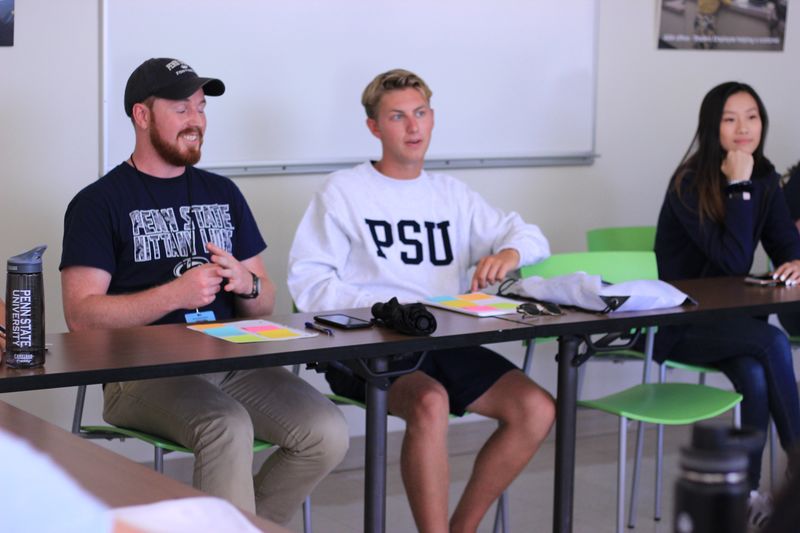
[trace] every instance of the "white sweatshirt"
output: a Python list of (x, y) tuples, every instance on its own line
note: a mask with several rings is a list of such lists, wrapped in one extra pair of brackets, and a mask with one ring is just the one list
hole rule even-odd
[(396, 297), (402, 302), (413, 302), (429, 296), (467, 292), (471, 283), (466, 271), (482, 258), (508, 248), (517, 249), (521, 258), (520, 265), (535, 263), (549, 256), (548, 242), (537, 226), (525, 223), (517, 213), (505, 213), (490, 206), (481, 196), (453, 177), (443, 174), (422, 172), (419, 177), (408, 181), (383, 176), (369, 162), (333, 173), (313, 198), (297, 230), (289, 256), (288, 286), (297, 307), (304, 312), (368, 306)]
[(38, 533), (111, 533), (113, 529), (113, 518), (106, 506), (74, 480), (64, 469), (49, 456), (14, 434), (0, 430), (0, 480), (5, 508), (0, 526), (0, 531), (7, 533), (22, 533), (34, 531)]

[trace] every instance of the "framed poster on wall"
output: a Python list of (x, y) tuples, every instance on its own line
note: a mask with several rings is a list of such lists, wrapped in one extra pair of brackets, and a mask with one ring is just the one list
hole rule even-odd
[(783, 51), (788, 0), (661, 0), (659, 13), (660, 17), (658, 45), (659, 49)]
[(13, 46), (14, 40), (14, 10), (15, 0), (0, 0), (0, 46)]

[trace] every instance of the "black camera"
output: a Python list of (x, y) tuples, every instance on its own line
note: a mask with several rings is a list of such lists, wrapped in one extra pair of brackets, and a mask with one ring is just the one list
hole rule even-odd
[(409, 335), (418, 336), (430, 335), (436, 330), (437, 324), (435, 317), (429, 312), (425, 306), (419, 303), (405, 304), (400, 304), (395, 297), (385, 303), (375, 303), (372, 307), (372, 314), (380, 323), (401, 333)]

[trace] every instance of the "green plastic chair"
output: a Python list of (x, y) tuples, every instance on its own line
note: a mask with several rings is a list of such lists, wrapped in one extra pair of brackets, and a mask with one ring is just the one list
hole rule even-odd
[[(600, 275), (605, 282), (616, 283), (636, 279), (658, 279), (654, 258), (635, 251), (589, 254), (582, 252), (555, 254), (536, 264), (524, 266), (519, 269), (519, 278), (534, 276), (549, 278), (579, 271), (594, 275)], [(630, 360), (640, 361), (645, 358), (642, 352), (630, 349), (621, 349), (597, 354), (594, 359), (618, 363)], [(523, 364), (523, 371), (529, 375), (535, 345), (555, 340), (552, 336), (529, 340)], [(578, 391), (582, 390), (583, 373), (582, 366), (579, 375)]]
[[(637, 279), (657, 279), (657, 270), (654, 258), (636, 251), (609, 253), (595, 253), (589, 254), (582, 252), (555, 254), (536, 264), (524, 266), (519, 269), (519, 278), (534, 276), (549, 278), (579, 271), (585, 272), (592, 275), (600, 275), (605, 282), (616, 283)], [(598, 359), (617, 362), (633, 359), (639, 361), (644, 358), (640, 351), (621, 349), (596, 355)], [(523, 364), (524, 369), (529, 368), (533, 350), (530, 345)], [(534, 339), (528, 342), (538, 344), (555, 340), (550, 337)]]
[[(648, 378), (654, 329), (647, 330), (648, 350), (644, 355), (643, 383), (614, 394), (593, 400), (579, 400), (577, 405), (604, 411), (620, 417), (617, 493), (617, 531), (621, 533), (623, 529), (625, 500), (624, 495), (627, 422), (633, 420), (661, 425), (683, 425), (709, 419), (738, 406), (742, 398), (740, 394), (699, 384), (671, 383), (650, 383)], [(614, 283), (637, 279), (653, 279), (657, 277), (655, 254), (651, 251), (601, 251), (555, 254), (540, 263), (523, 267), (520, 271), (521, 278), (535, 275), (547, 278), (581, 271), (594, 275), (599, 275), (606, 281)], [(631, 511), (635, 503), (635, 485), (631, 493)], [(625, 350), (635, 356), (642, 357), (641, 352)], [(640, 452), (641, 441), (637, 442), (637, 456)], [(660, 478), (656, 484), (660, 488)]]
[[(621, 226), (598, 228), (586, 231), (587, 251), (653, 251), (655, 244), (656, 226)], [(707, 373), (721, 373), (717, 368), (713, 367), (679, 362), (668, 358), (660, 367), (660, 382), (666, 381), (666, 370), (678, 370), (697, 373), (699, 384), (705, 384)], [(661, 520), (661, 483), (663, 464), (663, 426), (658, 426), (657, 431), (657, 459), (656, 463), (657, 473), (655, 520)], [(776, 450), (777, 436), (774, 424), (770, 424), (769, 441), (769, 459), (770, 485), (774, 490), (777, 479)], [(640, 424), (637, 434), (637, 459), (635, 463), (633, 485), (637, 484), (643, 437), (643, 428)], [(635, 491), (632, 499), (628, 527), (635, 526)], [(626, 351), (623, 356), (636, 358), (637, 354)], [(768, 265), (767, 270), (771, 270), (772, 266)], [(638, 355), (644, 357), (643, 352)], [(800, 338), (796, 340), (800, 343)]]
[[(614, 251), (653, 251), (655, 244), (656, 226), (618, 226), (592, 229), (586, 232), (587, 250), (591, 252)], [(699, 384), (705, 384), (705, 373), (718, 373), (720, 371), (713, 367), (683, 363), (677, 361), (667, 360), (662, 364), (662, 368), (677, 369), (699, 373)], [(640, 279), (658, 279), (657, 267), (642, 273)]]
[[(648, 252), (654, 250), (656, 226), (623, 226), (619, 227), (612, 227), (598, 228), (587, 231), (586, 235), (587, 243), (587, 250), (591, 252), (624, 251), (634, 252), (632, 251)], [(643, 271), (636, 274), (637, 278), (628, 278), (621, 280), (634, 279), (658, 279), (657, 267), (654, 262), (653, 266), (649, 264), (643, 267)], [(643, 357), (642, 352), (637, 352), (639, 357)], [(628, 355), (637, 357), (637, 353)], [(606, 280), (612, 282), (615, 280)]]
[(598, 228), (587, 231), (586, 235), (588, 251), (651, 251), (654, 249), (656, 226), (626, 226), (624, 227), (614, 227)]
[[(605, 282), (616, 283), (633, 280), (658, 279), (657, 270), (654, 253), (650, 251), (602, 251), (600, 252), (580, 252), (555, 254), (539, 263), (522, 267), (519, 271), (519, 276), (523, 278), (534, 276), (549, 278), (579, 271), (594, 275), (599, 275)], [(611, 360), (617, 362), (627, 360), (641, 361), (645, 359), (644, 353), (638, 350), (630, 349), (621, 349), (598, 354), (594, 358), (602, 360)], [(539, 340), (551, 340), (549, 338)]]
[[(154, 447), (154, 470), (162, 474), (164, 473), (164, 455), (171, 452), (179, 452), (194, 455), (192, 450), (166, 438), (145, 432), (119, 426), (109, 425), (82, 425), (82, 418), (85, 401), (86, 385), (78, 386), (72, 425), (72, 433), (86, 439), (124, 440), (128, 438), (134, 438)], [(304, 533), (312, 533), (312, 525), (310, 513), (310, 495), (303, 503)], [(254, 439), (253, 448), (254, 453), (266, 450), (274, 446), (272, 443), (258, 439)]]
[(594, 275), (600, 275), (605, 282), (616, 283), (637, 279), (657, 279), (657, 270), (654, 252), (632, 251), (580, 252), (554, 254), (540, 262), (520, 268), (520, 277), (524, 278), (536, 275), (547, 278), (568, 274), (579, 271)]
[(617, 393), (593, 400), (580, 400), (577, 405), (602, 411), (619, 416), (619, 423), (616, 531), (620, 533), (624, 531), (624, 495), (627, 431), (627, 421), (633, 420), (661, 425), (686, 425), (710, 419), (737, 407), (742, 399), (741, 394), (698, 384), (676, 383), (643, 383)]

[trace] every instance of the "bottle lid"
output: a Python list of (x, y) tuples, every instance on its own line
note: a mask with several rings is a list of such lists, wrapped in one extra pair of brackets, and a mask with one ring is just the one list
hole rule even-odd
[(707, 422), (694, 425), (692, 436), (692, 447), (699, 450), (740, 450), (746, 453), (755, 452), (761, 449), (764, 437), (763, 432), (750, 428), (736, 428), (720, 423)]
[(688, 471), (706, 473), (716, 473), (721, 474), (739, 472), (746, 472), (748, 464), (748, 457), (743, 450), (731, 449), (707, 450), (685, 447), (681, 447), (680, 464), (684, 471)]
[(21, 254), (8, 258), (7, 267), (8, 272), (19, 273), (38, 273), (42, 272), (42, 256), (47, 247), (46, 245), (41, 245)]
[(692, 434), (691, 446), (681, 448), (680, 464), (684, 470), (707, 473), (725, 473), (746, 471), (748, 462), (748, 453), (759, 450), (763, 441), (763, 433), (756, 430), (745, 428), (737, 429), (726, 425), (711, 423), (695, 424)]

